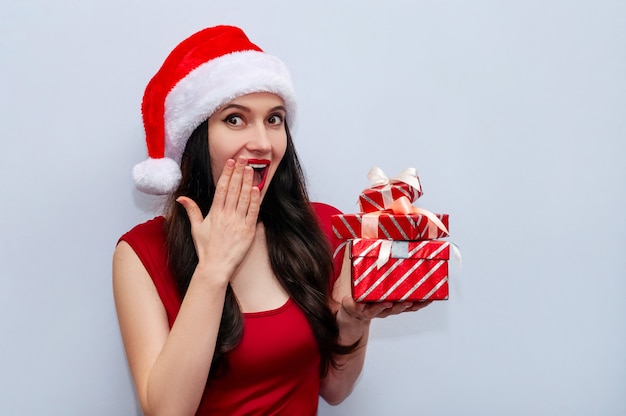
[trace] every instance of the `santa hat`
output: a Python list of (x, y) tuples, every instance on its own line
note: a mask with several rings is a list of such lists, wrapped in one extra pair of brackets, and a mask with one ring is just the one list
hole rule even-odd
[(162, 195), (174, 192), (181, 179), (180, 165), (181, 157), (187, 141), (194, 130), (220, 107), (232, 100), (243, 95), (256, 92), (269, 92), (277, 94), (285, 101), (287, 122), (293, 121), (296, 109), (295, 95), (290, 75), (285, 65), (279, 59), (264, 52), (249, 40), (240, 28), (229, 26), (218, 26), (202, 30), (190, 36), (175, 47), (146, 87), (142, 103), (142, 112), (149, 158), (133, 167), (133, 179), (138, 190), (149, 194)]

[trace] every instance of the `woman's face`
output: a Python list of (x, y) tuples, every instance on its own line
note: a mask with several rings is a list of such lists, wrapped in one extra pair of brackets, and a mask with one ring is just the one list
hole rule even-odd
[(282, 98), (272, 93), (252, 93), (237, 98), (226, 104), (209, 117), (208, 124), (209, 150), (211, 157), (211, 166), (213, 177), (217, 181), (227, 160), (232, 159), (236, 160), (238, 156), (243, 156), (248, 159), (248, 163), (255, 171), (253, 184), (259, 187), (262, 198), (286, 151), (287, 141), (285, 125), (286, 112)]

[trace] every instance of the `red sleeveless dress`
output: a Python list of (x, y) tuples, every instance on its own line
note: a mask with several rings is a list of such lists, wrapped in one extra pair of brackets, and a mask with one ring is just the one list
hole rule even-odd
[[(244, 314), (244, 331), (240, 344), (229, 353), (229, 369), (223, 376), (209, 380), (196, 415), (304, 415), (316, 415), (318, 406), (320, 385), (319, 368), (320, 358), (315, 339), (304, 313), (290, 298), (284, 305), (274, 310)], [(167, 266), (167, 251), (165, 243), (164, 217), (157, 217), (135, 227), (120, 238), (131, 246), (150, 275), (166, 310), (170, 326), (174, 323), (181, 304), (172, 274)], [(330, 216), (341, 212), (326, 204), (313, 203), (323, 230), (329, 239), (334, 250), (341, 242), (332, 233)], [(337, 262), (335, 269), (339, 270)]]

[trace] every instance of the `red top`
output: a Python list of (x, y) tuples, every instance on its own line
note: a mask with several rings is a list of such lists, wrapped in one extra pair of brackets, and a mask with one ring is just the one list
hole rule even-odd
[[(320, 356), (314, 336), (303, 312), (290, 298), (283, 306), (274, 310), (244, 314), (244, 331), (240, 344), (229, 353), (229, 369), (223, 376), (209, 381), (196, 415), (313, 415), (317, 413), (320, 385), (319, 368)], [(175, 320), (181, 304), (173, 276), (167, 266), (167, 251), (165, 243), (164, 217), (157, 217), (135, 227), (120, 238), (131, 246), (150, 275), (166, 310), (170, 328)], [(331, 215), (341, 213), (329, 205), (313, 203), (323, 230), (328, 237), (334, 250), (342, 242), (332, 235)]]

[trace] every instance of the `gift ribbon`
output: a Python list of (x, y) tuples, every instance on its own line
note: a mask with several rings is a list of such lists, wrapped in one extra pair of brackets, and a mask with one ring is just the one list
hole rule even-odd
[(432, 239), (437, 238), (438, 230), (442, 230), (445, 234), (449, 234), (448, 230), (438, 217), (430, 211), (411, 205), (411, 201), (404, 195), (391, 203), (388, 209), (369, 213), (362, 214), (361, 233), (363, 238), (378, 238), (378, 232), (379, 216), (387, 214), (405, 215), (410, 214), (417, 214), (425, 216), (428, 220), (428, 235), (427, 239)]
[[(391, 257), (394, 240), (385, 240), (381, 242), (379, 250), (379, 254), (376, 263), (377, 269), (379, 269), (385, 265)], [(462, 266), (462, 261), (460, 251), (457, 245), (451, 242), (447, 242), (451, 248), (455, 259), (460, 267)]]
[(391, 252), (393, 244), (393, 240), (386, 240), (381, 242), (381, 245), (379, 251), (379, 255), (376, 262), (377, 269), (379, 269), (387, 263), (391, 256)]
[(399, 174), (391, 178), (388, 178), (383, 171), (383, 170), (377, 167), (372, 167), (367, 176), (370, 182), (370, 186), (367, 189), (380, 186), (384, 186), (380, 191), (383, 198), (384, 207), (386, 208), (393, 203), (393, 198), (391, 192), (392, 184), (395, 182), (403, 182), (415, 189), (418, 194), (422, 193), (421, 185), (417, 176), (417, 170), (414, 168), (408, 168), (404, 170)]

